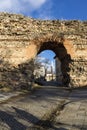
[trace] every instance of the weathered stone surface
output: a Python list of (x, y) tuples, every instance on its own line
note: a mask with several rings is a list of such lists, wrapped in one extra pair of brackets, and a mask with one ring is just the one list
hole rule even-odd
[[(24, 16), (20, 15), (4, 13), (0, 13), (0, 76), (1, 84), (4, 84), (12, 86), (17, 86), (17, 84), (25, 83), (26, 84), (30, 83), (30, 77), (27, 77), (33, 74), (32, 73), (32, 67), (29, 62), (39, 53), (44, 50), (53, 50), (61, 62), (61, 66), (63, 75), (63, 80), (64, 84), (69, 85), (73, 87), (87, 86), (87, 21), (79, 21), (73, 20), (67, 21), (53, 20), (49, 21), (49, 20), (45, 21), (28, 18)], [(20, 68), (21, 65), (21, 70)]]

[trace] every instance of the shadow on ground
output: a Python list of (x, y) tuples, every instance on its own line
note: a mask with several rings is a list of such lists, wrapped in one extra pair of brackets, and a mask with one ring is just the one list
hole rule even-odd
[[(58, 126), (57, 124), (58, 128), (54, 125), (52, 124), (54, 123), (49, 120), (40, 120), (34, 115), (30, 113), (23, 109), (20, 109), (16, 107), (12, 106), (11, 109), (13, 110), (9, 111), (0, 110), (0, 122), (3, 127), (7, 127), (7, 129), (6, 130), (36, 130), (69, 130), (65, 127), (63, 126), (66, 124), (62, 124), (60, 127), (60, 123)], [(44, 87), (43, 85), (43, 88), (35, 91), (33, 94), (28, 95), (20, 100), (18, 101), (21, 103), (26, 102), (30, 102), (28, 101), (33, 102), (34, 100), (34, 103), (37, 102), (41, 101), (46, 100), (49, 102), (50, 100), (50, 104), (53, 100), (64, 99), (68, 97), (69, 94), (69, 102), (68, 102), (62, 105), (66, 105), (72, 102), (77, 102), (81, 100), (87, 100), (87, 89), (85, 86), (83, 89), (79, 89), (69, 90), (65, 88), (64, 89), (61, 87), (58, 88), (54, 86), (46, 86)], [(79, 128), (80, 129), (79, 130), (83, 130), (81, 129), (80, 128), (80, 126), (74, 126), (74, 128)], [(32, 124), (32, 126), (28, 125), (28, 124)], [(24, 122), (27, 122), (27, 125), (26, 123)], [(6, 126), (3, 125), (7, 124), (6, 125)], [(84, 127), (87, 128), (87, 126)], [(52, 91), (49, 91), (50, 90)], [(35, 127), (32, 127), (33, 126)]]
[[(4, 111), (0, 111), (0, 121), (4, 123), (8, 126), (8, 127), (9, 128), (5, 130), (10, 130), (8, 129), (12, 130), (69, 130), (65, 128), (62, 128), (67, 124), (60, 124), (63, 126), (61, 127), (59, 123), (57, 124), (58, 128), (54, 126), (52, 122), (48, 120), (39, 120), (38, 118), (31, 114), (21, 109), (15, 108), (17, 107), (12, 107), (13, 110), (15, 110), (15, 112), (10, 114)], [(29, 127), (29, 126), (24, 125), (24, 124), (19, 122), (18, 119), (20, 119), (26, 121), (27, 121), (27, 122), (32, 124), (33, 125)], [(80, 126), (74, 126), (74, 128), (79, 128), (80, 129), (79, 130), (83, 130), (81, 129), (80, 128)], [(87, 128), (87, 126), (84, 127)]]
[[(16, 120), (14, 115), (7, 113), (4, 111), (0, 111), (0, 121), (4, 123), (3, 124), (5, 123), (8, 127), (7, 130), (9, 130), (9, 126), (11, 130), (26, 130), (27, 127), (21, 123)], [(4, 129), (4, 128), (3, 127), (3, 129)]]
[(54, 86), (56, 85), (52, 86), (46, 85), (48, 86), (43, 87), (45, 86), (42, 86), (42, 89), (36, 90), (38, 92), (36, 92), (29, 97), (30, 99), (38, 101), (41, 100), (39, 101), (44, 100), (51, 101), (49, 100), (53, 101), (57, 99), (66, 99), (68, 95), (69, 92), (70, 94), (69, 93), (69, 98), (71, 101), (75, 101), (86, 100), (87, 98), (87, 86), (83, 86), (82, 88), (76, 88), (74, 89), (73, 87), (73, 89), (65, 87), (59, 86), (61, 87), (58, 87)]
[[(10, 114), (4, 111), (0, 111), (0, 121), (6, 124), (7, 124), (8, 128), (7, 130), (9, 129), (12, 130), (46, 130), (52, 128), (52, 130), (68, 130), (64, 128), (58, 128), (54, 127), (50, 121), (46, 120), (39, 120), (38, 118), (31, 114), (21, 109), (15, 108), (17, 107), (13, 107), (11, 108), (15, 110), (15, 113), (11, 114), (13, 113)], [(21, 119), (30, 123), (33, 123), (31, 124), (35, 126), (32, 127), (28, 127), (25, 125), (19, 122), (17, 119)], [(14, 114), (16, 114), (16, 119), (14, 115)]]

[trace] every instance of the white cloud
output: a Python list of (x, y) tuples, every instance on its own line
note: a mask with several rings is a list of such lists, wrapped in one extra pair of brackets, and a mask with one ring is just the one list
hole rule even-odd
[(3, 11), (7, 12), (11, 12), (18, 13), (29, 11), (29, 13), (35, 10), (36, 10), (42, 6), (47, 0), (0, 0), (0, 11), (5, 12)]
[[(7, 12), (14, 13), (18, 13), (26, 15), (37, 18), (42, 19), (53, 19), (52, 14), (52, 7), (53, 3), (52, 0), (0, 0), (0, 12)], [(34, 12), (35, 10), (35, 14)]]
[(53, 15), (52, 17), (52, 13), (53, 1), (51, 0), (47, 0), (45, 6), (44, 5), (42, 9), (41, 7), (38, 11), (38, 13), (37, 17), (41, 19), (47, 20), (54, 19)]
[(11, 0), (1, 0), (0, 3), (0, 11), (9, 9), (10, 7), (11, 9)]
[(38, 8), (46, 2), (46, 0), (27, 0), (25, 1), (29, 1), (29, 3), (33, 6), (31, 7)]

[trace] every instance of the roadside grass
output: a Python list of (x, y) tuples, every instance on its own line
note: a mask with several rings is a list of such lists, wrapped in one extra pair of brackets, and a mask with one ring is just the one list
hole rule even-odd
[(34, 83), (32, 87), (34, 89), (38, 89), (42, 88), (42, 86), (36, 83)]
[(0, 92), (7, 92), (5, 93), (10, 92), (12, 91), (12, 88), (8, 87), (1, 87), (0, 90)]
[(0, 92), (5, 92), (6, 93), (13, 92), (17, 92), (17, 91), (22, 93), (25, 94), (37, 89), (41, 89), (42, 88), (41, 85), (36, 84), (38, 83), (33, 83), (31, 88), (26, 88), (28, 89), (24, 88), (25, 89), (18, 88), (14, 88), (7, 86), (0, 86)]

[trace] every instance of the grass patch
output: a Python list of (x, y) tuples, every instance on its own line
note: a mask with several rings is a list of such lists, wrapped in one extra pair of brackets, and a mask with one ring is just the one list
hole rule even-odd
[(42, 88), (42, 86), (35, 83), (34, 83), (32, 88), (34, 89), (38, 89)]
[(11, 92), (12, 90), (12, 88), (8, 87), (4, 87), (0, 89), (1, 92)]

